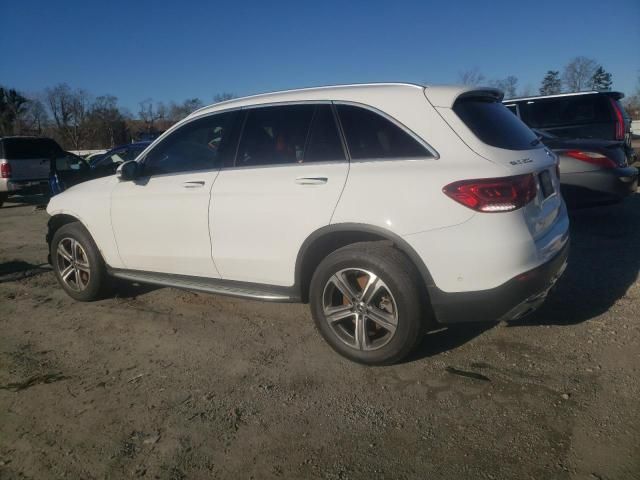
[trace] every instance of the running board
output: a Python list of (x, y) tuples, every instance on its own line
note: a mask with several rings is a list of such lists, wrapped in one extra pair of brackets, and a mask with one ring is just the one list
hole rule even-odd
[(295, 288), (242, 282), (183, 275), (167, 274), (134, 270), (108, 269), (110, 275), (117, 278), (140, 283), (150, 284), (186, 290), (257, 300), (275, 302), (300, 302), (299, 296), (294, 294)]

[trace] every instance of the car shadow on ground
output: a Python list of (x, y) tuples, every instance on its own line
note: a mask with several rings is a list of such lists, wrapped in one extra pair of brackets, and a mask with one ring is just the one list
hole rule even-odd
[(45, 263), (37, 265), (20, 260), (15, 260), (6, 262), (0, 263), (0, 284), (3, 283), (15, 281), (31, 277), (52, 271), (51, 266)]
[(31, 194), (29, 195), (17, 195), (11, 196), (7, 199), (5, 203), (0, 209), (7, 209), (23, 207), (28, 206), (40, 207), (45, 208), (50, 198), (48, 195), (42, 194)]
[(118, 279), (114, 283), (112, 298), (133, 299), (137, 297), (165, 287), (147, 284), (141, 284), (134, 282)]
[(636, 193), (620, 204), (612, 206), (578, 210), (571, 213), (571, 247), (568, 266), (564, 274), (541, 308), (525, 318), (510, 322), (508, 326), (539, 325), (570, 325), (580, 323), (603, 314), (618, 300), (624, 296), (629, 288), (637, 280), (640, 267), (640, 194)]
[(491, 328), (495, 327), (496, 323), (467, 323), (447, 326), (428, 332), (418, 346), (402, 363), (408, 363), (420, 360), (424, 358), (431, 357), (457, 348), (469, 342)]

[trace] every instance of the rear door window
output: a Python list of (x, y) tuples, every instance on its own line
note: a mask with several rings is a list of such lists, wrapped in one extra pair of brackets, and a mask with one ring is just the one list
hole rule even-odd
[(381, 115), (368, 109), (350, 105), (337, 105), (337, 109), (345, 135), (350, 155), (353, 160), (371, 159), (414, 158), (432, 157), (431, 153), (411, 135), (400, 127)]
[(473, 133), (483, 142), (488, 145), (509, 150), (528, 150), (539, 144), (536, 135), (516, 116), (500, 102), (490, 97), (478, 96), (480, 97), (462, 97), (455, 102), (453, 110)]
[(612, 122), (612, 118), (608, 100), (604, 95), (587, 94), (570, 97), (560, 97), (551, 99), (527, 101), (520, 106), (521, 115), (524, 121), (533, 128), (549, 128), (562, 126)]
[(309, 138), (304, 155), (304, 162), (320, 162), (345, 161), (345, 155), (342, 143), (332, 109), (330, 105), (317, 105), (312, 122)]

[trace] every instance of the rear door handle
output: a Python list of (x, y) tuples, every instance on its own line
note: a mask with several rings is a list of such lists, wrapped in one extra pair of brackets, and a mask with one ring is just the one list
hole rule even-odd
[(204, 186), (205, 185), (205, 181), (186, 181), (182, 183), (184, 189), (185, 188), (199, 188)]
[(303, 185), (320, 185), (325, 184), (329, 181), (327, 177), (298, 177), (300, 178), (296, 178), (295, 182), (298, 184)]

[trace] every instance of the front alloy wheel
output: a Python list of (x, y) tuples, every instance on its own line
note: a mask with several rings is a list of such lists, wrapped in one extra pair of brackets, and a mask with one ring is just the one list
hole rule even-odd
[(54, 232), (50, 247), (50, 258), (58, 281), (69, 296), (80, 301), (91, 301), (103, 298), (110, 292), (112, 284), (108, 277), (105, 264), (95, 243), (88, 231), (78, 222), (73, 222), (64, 225)]
[(89, 283), (91, 274), (91, 268), (88, 256), (80, 243), (73, 238), (65, 237), (58, 244), (56, 255), (57, 267), (62, 282), (72, 291), (79, 292), (85, 290)]

